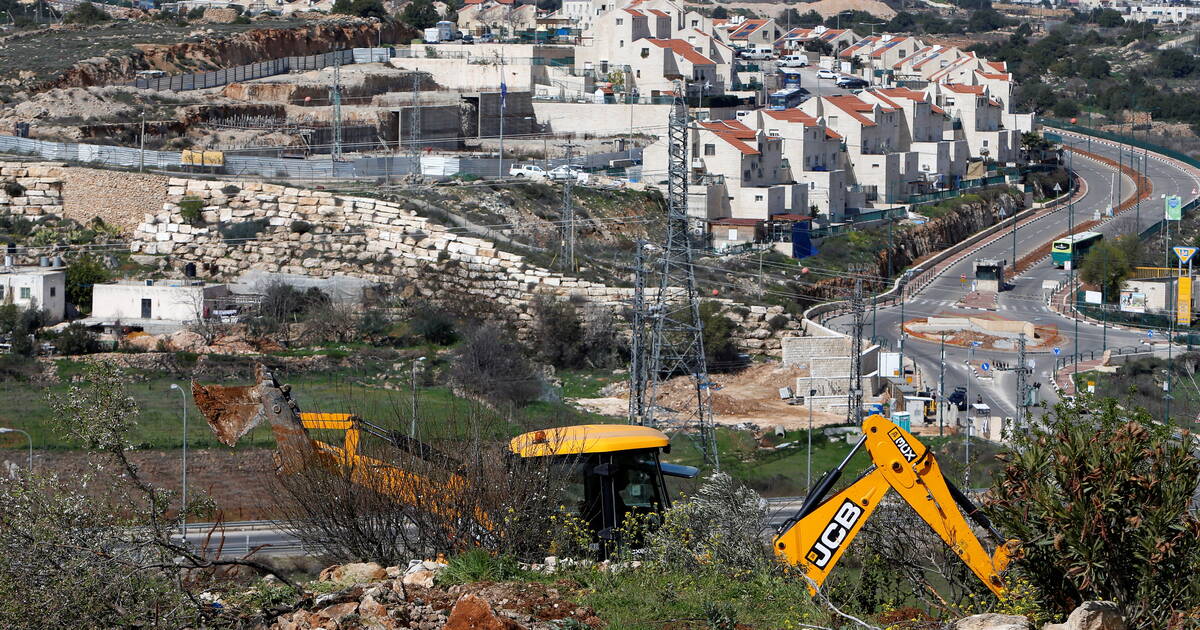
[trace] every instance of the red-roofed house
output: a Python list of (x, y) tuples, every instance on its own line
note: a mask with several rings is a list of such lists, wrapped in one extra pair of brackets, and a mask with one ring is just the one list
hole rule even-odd
[(828, 44), (832, 52), (836, 53), (862, 38), (850, 29), (831, 29), (821, 25), (811, 28), (794, 28), (784, 34), (782, 38), (777, 42), (777, 46), (787, 50), (798, 50), (802, 49), (816, 51), (818, 42)]
[(842, 137), (812, 116), (797, 108), (782, 110), (760, 110), (754, 118), (759, 129), (764, 131), (770, 136), (782, 138), (782, 150), (794, 179), (808, 188), (808, 203), (835, 223), (844, 220), (846, 204), (846, 172), (843, 165), (841, 141)]
[(740, 48), (759, 47), (771, 47), (784, 33), (772, 17), (766, 19), (745, 19), (738, 23), (731, 22), (727, 26), (728, 39), (735, 46)]
[(901, 146), (901, 130), (903, 111), (900, 107), (865, 101), (854, 95), (815, 96), (800, 106), (808, 114), (819, 119), (844, 138), (846, 149), (847, 169), (852, 183), (861, 186), (867, 201), (882, 204), (903, 203), (913, 191), (915, 183), (920, 179), (916, 154)]
[[(689, 167), (695, 183), (689, 187), (689, 215), (709, 223), (724, 219), (739, 219), (764, 221), (777, 214), (808, 214), (807, 187), (795, 183), (782, 153), (783, 139), (760, 130), (753, 129), (738, 121), (702, 121), (689, 131)], [(647, 149), (646, 164), (666, 164), (665, 143), (659, 142)]]
[(927, 182), (948, 186), (965, 174), (969, 155), (968, 143), (964, 140), (943, 140), (948, 120), (943, 109), (937, 105), (923, 92), (905, 88), (872, 88), (858, 94), (860, 100), (898, 109), (902, 114), (897, 150), (909, 151), (917, 154), (918, 171)]
[(717, 73), (717, 62), (703, 54), (692, 44), (681, 39), (665, 39), (647, 38), (634, 42), (634, 53), (626, 58), (633, 76), (627, 79), (627, 85), (637, 88), (640, 94), (647, 96), (674, 90), (674, 80), (681, 79), (686, 80), (689, 95), (699, 95), (701, 91), (708, 95), (724, 94), (725, 82)]
[(927, 91), (933, 101), (944, 109), (951, 120), (956, 123), (953, 127), (954, 138), (966, 140), (972, 156), (989, 158), (1003, 163), (1017, 161), (1020, 157), (1020, 129), (1009, 128), (1004, 125), (1004, 106), (993, 97), (985, 85), (952, 84), (931, 84)]

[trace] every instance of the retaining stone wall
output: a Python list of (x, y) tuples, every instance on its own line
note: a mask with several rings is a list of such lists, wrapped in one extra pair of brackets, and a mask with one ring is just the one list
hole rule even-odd
[[(454, 232), (391, 202), (253, 182), (208, 181), (171, 178), (161, 210), (145, 214), (133, 233), (133, 250), (146, 254), (169, 255), (173, 267), (194, 263), (203, 276), (231, 279), (251, 269), (322, 277), (348, 275), (402, 288), (402, 295), (421, 298), (451, 307), (475, 306), (477, 316), (506, 320), (524, 334), (530, 330), (532, 299), (541, 292), (564, 299), (576, 296), (622, 311), (632, 298), (632, 289), (607, 286), (553, 272), (526, 262), (522, 256), (498, 250), (492, 242)], [(751, 306), (739, 309), (744, 315), (726, 310), (741, 328), (735, 339), (746, 351), (779, 355), (781, 334), (798, 334), (799, 324), (779, 307)], [(193, 225), (183, 219), (179, 203), (187, 197), (203, 201), (203, 222)], [(238, 241), (223, 240), (220, 228), (246, 229), (254, 221), (263, 228), (256, 236)], [(787, 323), (773, 329), (768, 321), (783, 314)]]
[[(46, 215), (61, 215), (63, 211), (63, 191), (62, 168), (58, 165), (35, 163), (0, 162), (0, 215), (8, 214), (22, 216), (33, 219)], [(24, 190), (14, 188), (15, 196), (8, 190), (14, 183)]]

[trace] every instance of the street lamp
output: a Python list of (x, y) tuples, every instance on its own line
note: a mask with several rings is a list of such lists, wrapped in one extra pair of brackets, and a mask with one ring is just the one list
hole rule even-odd
[(181, 520), (181, 531), (182, 535), (186, 535), (186, 516), (185, 514), (187, 506), (187, 458), (188, 444), (187, 403), (187, 395), (183, 388), (173, 382), (168, 389), (179, 391), (181, 396), (183, 418), (182, 463), (182, 479), (181, 510), (180, 514)]
[(28, 441), (28, 472), (32, 473), (32, 439), (29, 433), (23, 430), (19, 429), (4, 427), (0, 427), (0, 434), (11, 433), (20, 433), (24, 434)]
[(411, 379), (412, 401), (412, 414), (410, 426), (410, 437), (416, 438), (416, 428), (418, 404), (416, 381), (416, 375), (418, 366), (427, 359), (423, 356), (415, 360), (411, 366)]

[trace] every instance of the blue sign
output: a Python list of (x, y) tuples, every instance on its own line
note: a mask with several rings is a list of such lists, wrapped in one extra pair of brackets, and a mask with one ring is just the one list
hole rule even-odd
[(991, 366), (988, 362), (982, 362), (980, 368), (981, 366), (981, 370), (985, 372), (989, 371)]
[(1053, 348), (1053, 353), (1056, 355), (1060, 355), (1061, 353), (1061, 348), (1057, 347)]
[(981, 346), (982, 342), (978, 341), (972, 341), (972, 345), (975, 347), (977, 347)]
[(1148, 330), (1147, 335), (1148, 338), (1153, 338), (1154, 336), (1154, 331), (1152, 330)]

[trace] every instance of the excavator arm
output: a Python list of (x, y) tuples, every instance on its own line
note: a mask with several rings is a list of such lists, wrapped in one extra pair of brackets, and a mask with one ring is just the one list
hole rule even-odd
[[(809, 494), (799, 512), (779, 529), (774, 541), (775, 552), (794, 565), (802, 565), (814, 591), (819, 588), (889, 489), (894, 489), (985, 584), (998, 596), (1005, 590), (1001, 574), (1020, 552), (1019, 542), (1011, 540), (999, 545), (993, 555), (987, 552), (968, 524), (963, 512), (998, 539), (1002, 539), (987, 518), (955, 487), (946, 479), (931, 451), (909, 433), (881, 416), (872, 414), (862, 422), (863, 437), (838, 467), (823, 477)], [(849, 487), (824, 500), (853, 455), (865, 445), (873, 466)]]

